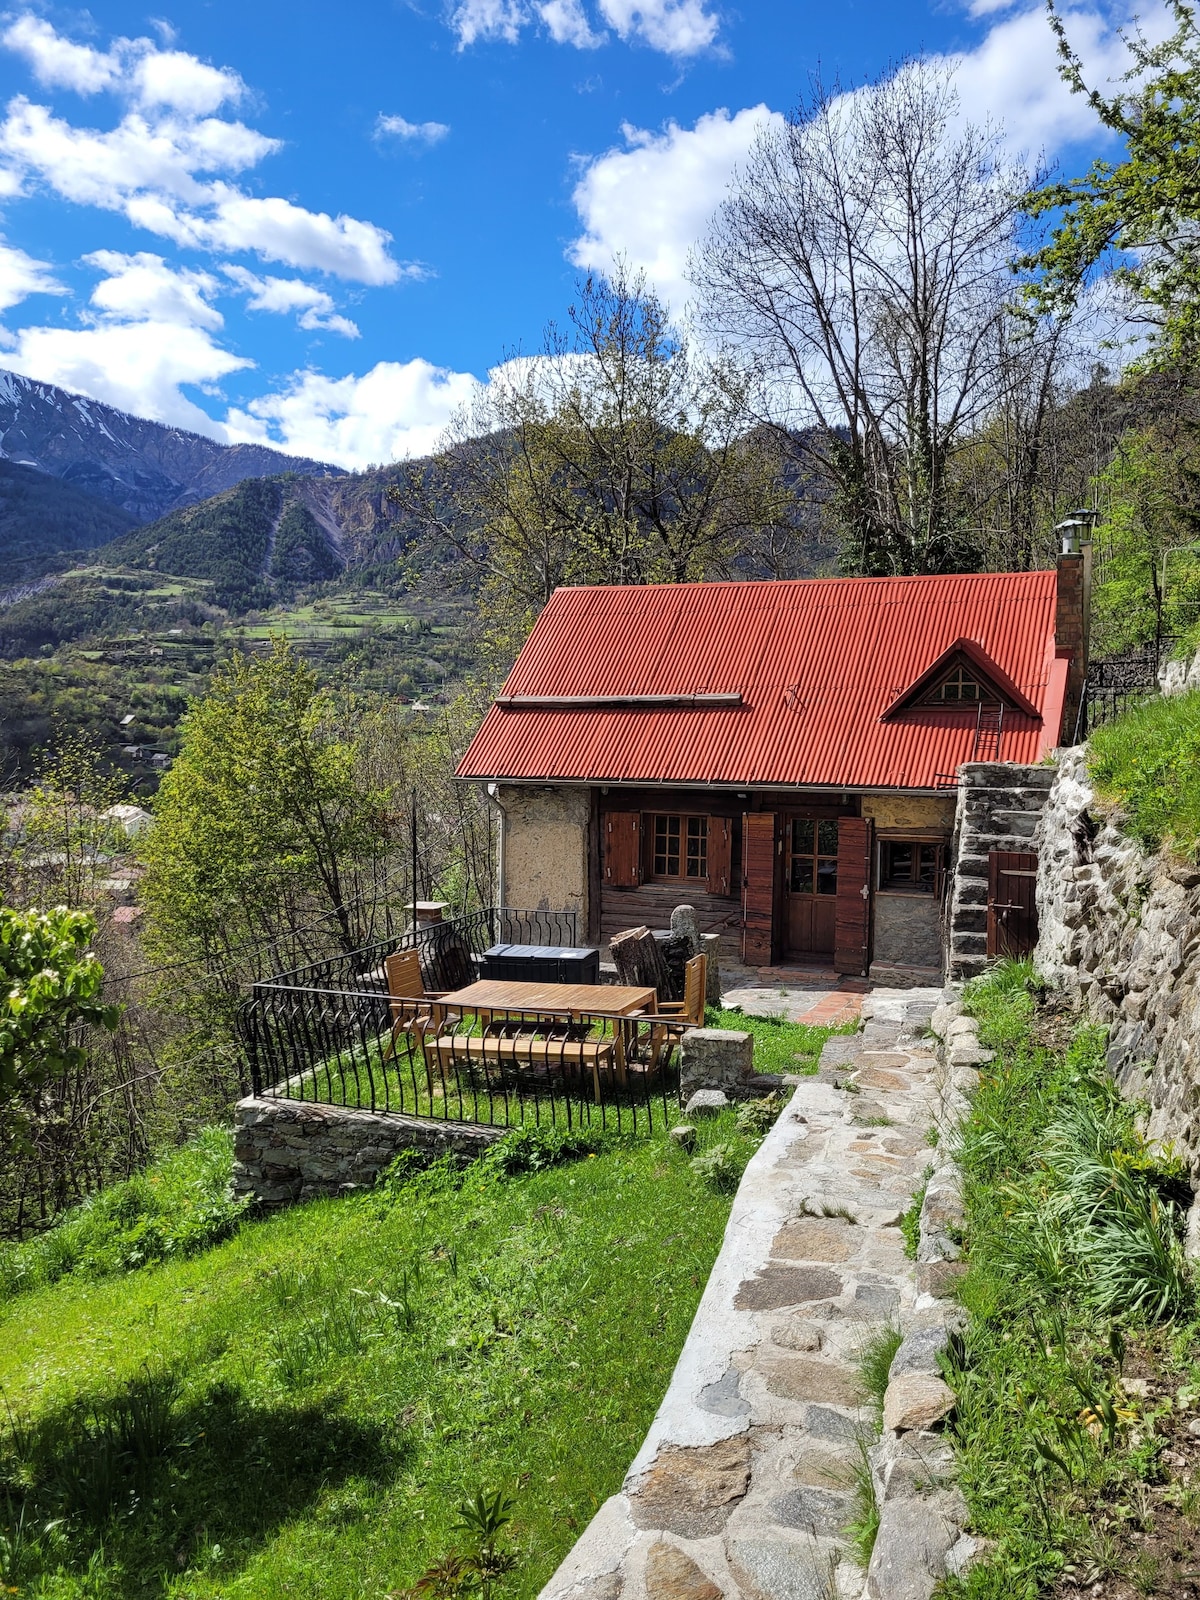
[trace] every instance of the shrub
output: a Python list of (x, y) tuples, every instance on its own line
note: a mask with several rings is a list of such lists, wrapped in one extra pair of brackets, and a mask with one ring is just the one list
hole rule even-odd
[(719, 1193), (731, 1193), (737, 1189), (749, 1157), (740, 1153), (734, 1144), (722, 1142), (714, 1145), (691, 1160), (690, 1165), (692, 1171)]

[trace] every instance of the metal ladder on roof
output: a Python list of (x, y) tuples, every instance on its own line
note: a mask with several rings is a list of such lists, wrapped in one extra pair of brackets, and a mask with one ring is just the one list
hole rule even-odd
[(978, 708), (974, 743), (971, 762), (998, 762), (1000, 758), (1004, 709), (1003, 702), (989, 704), (981, 701)]

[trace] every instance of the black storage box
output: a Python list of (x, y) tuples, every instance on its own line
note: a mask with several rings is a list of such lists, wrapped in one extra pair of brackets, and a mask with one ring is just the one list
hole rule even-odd
[(599, 983), (599, 948), (578, 948), (507, 944), (498, 944), (483, 952), (481, 976), (485, 979), (595, 985)]

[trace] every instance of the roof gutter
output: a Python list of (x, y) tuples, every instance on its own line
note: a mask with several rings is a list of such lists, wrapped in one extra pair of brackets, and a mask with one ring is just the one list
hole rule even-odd
[(743, 705), (742, 692), (726, 693), (595, 695), (498, 695), (493, 703), (503, 710), (533, 710), (548, 711), (571, 710), (633, 710), (716, 709), (737, 708)]

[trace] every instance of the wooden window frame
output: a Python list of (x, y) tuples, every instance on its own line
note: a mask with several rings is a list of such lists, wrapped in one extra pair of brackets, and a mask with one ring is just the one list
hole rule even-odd
[[(928, 899), (939, 904), (945, 893), (947, 843), (944, 837), (915, 833), (890, 833), (877, 837), (876, 893)], [(906, 845), (918, 849), (926, 848), (934, 851), (934, 870), (932, 888), (921, 888), (917, 882), (911, 886), (890, 882), (885, 873), (885, 854), (896, 845)]]
[[(787, 893), (808, 895), (823, 900), (837, 900), (837, 870), (839, 849), (836, 817), (817, 817), (793, 814), (787, 818), (784, 845), (787, 865), (785, 888)], [(799, 859), (812, 861), (812, 888), (808, 890), (796, 890), (791, 883), (792, 863), (797, 857), (793, 849), (794, 830), (797, 822), (811, 824), (813, 831), (813, 850), (799, 852)], [(832, 823), (834, 828), (834, 842), (832, 848), (820, 849), (820, 831), (822, 824)], [(818, 887), (821, 880), (821, 863), (833, 863), (833, 887), (824, 891)]]
[[(942, 678), (934, 689), (930, 698), (933, 703), (941, 705), (976, 705), (987, 699), (987, 688), (963, 661), (959, 661)], [(969, 684), (975, 692), (969, 695), (962, 693), (962, 689)], [(947, 690), (953, 685), (957, 687), (958, 693), (948, 695)]]
[[(709, 880), (709, 835), (712, 819), (707, 812), (643, 811), (643, 836), (644, 844), (643, 881), (647, 883), (663, 883), (684, 885), (694, 889), (703, 885), (706, 890)], [(702, 822), (704, 826), (704, 871), (694, 877), (686, 874), (660, 874), (655, 869), (657, 824), (660, 819), (665, 820), (675, 819), (679, 824), (679, 862), (684, 866), (688, 858), (687, 824), (694, 820)]]

